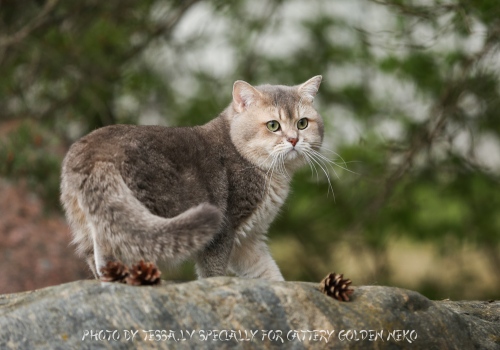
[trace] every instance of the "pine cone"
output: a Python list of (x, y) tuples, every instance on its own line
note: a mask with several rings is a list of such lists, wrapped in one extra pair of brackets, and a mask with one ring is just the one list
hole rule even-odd
[(104, 282), (116, 282), (125, 283), (125, 280), (129, 274), (129, 271), (126, 265), (118, 261), (108, 261), (106, 265), (100, 269), (102, 274), (99, 279)]
[(344, 279), (342, 274), (337, 274), (334, 272), (326, 276), (320, 283), (320, 291), (323, 293), (340, 301), (349, 301), (349, 295), (353, 293), (353, 290), (349, 288), (350, 284), (352, 283), (350, 279)]
[(130, 270), (129, 275), (126, 279), (126, 283), (132, 285), (155, 285), (161, 282), (160, 276), (162, 272), (156, 267), (154, 263), (149, 262), (145, 262), (142, 260), (137, 264), (132, 266)]

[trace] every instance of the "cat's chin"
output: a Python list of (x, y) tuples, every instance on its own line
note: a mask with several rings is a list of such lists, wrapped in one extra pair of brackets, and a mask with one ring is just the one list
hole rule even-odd
[(285, 160), (287, 167), (288, 168), (292, 171), (294, 171), (300, 168), (305, 165), (306, 162), (304, 157), (298, 150), (292, 149), (287, 154), (285, 158)]
[(286, 158), (286, 161), (292, 161), (298, 158), (299, 156), (298, 150), (292, 149), (287, 153), (285, 160)]

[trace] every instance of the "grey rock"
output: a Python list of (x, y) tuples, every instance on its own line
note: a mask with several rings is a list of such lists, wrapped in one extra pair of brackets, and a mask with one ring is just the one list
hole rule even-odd
[(201, 348), (216, 349), (279, 349), (500, 349), (500, 302), (464, 301), (432, 301), (415, 292), (396, 288), (373, 286), (356, 287), (351, 302), (340, 302), (319, 292), (317, 284), (297, 282), (272, 282), (224, 277), (183, 283), (163, 282), (161, 286), (139, 287), (94, 281), (79, 281), (29, 292), (0, 296), (0, 349), (197, 349)]

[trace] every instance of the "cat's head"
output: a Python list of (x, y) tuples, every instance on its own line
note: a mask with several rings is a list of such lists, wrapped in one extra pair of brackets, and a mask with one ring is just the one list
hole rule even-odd
[(284, 168), (288, 171), (296, 169), (311, 160), (311, 153), (317, 151), (321, 146), (323, 138), (323, 120), (313, 106), (313, 101), (322, 80), (322, 76), (315, 76), (302, 84), (295, 86), (271, 85), (253, 86), (243, 81), (235, 81), (233, 88), (233, 100), (231, 108), (230, 128), (231, 138), (236, 147), (248, 160), (264, 169), (275, 168), (277, 172), (283, 172)]

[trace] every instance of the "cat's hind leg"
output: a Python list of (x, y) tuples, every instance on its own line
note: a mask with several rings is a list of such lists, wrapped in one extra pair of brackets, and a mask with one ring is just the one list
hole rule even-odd
[(106, 266), (107, 262), (116, 260), (114, 257), (111, 246), (102, 238), (102, 232), (99, 232), (100, 227), (96, 227), (91, 221), (87, 224), (92, 235), (93, 247), (92, 254), (87, 256), (87, 261), (89, 265), (91, 264), (95, 265), (93, 271), (96, 278), (99, 278), (102, 274), (101, 269)]
[(88, 219), (80, 205), (74, 192), (70, 191), (63, 187), (62, 201), (71, 230), (72, 236), (72, 240), (71, 244), (76, 246), (77, 255), (85, 257), (87, 263), (94, 276), (98, 278), (94, 256), (94, 246), (91, 232), (88, 223)]
[(86, 256), (86, 261), (95, 278), (98, 278), (99, 276), (97, 273), (97, 272), (93, 250), (89, 251), (88, 251), (85, 256)]
[(105, 220), (95, 217), (96, 213), (89, 211), (88, 206), (85, 206), (80, 189), (76, 184), (85, 181), (85, 177), (72, 175), (63, 177), (61, 189), (61, 198), (71, 230), (73, 239), (72, 242), (76, 247), (77, 255), (84, 257), (95, 278), (99, 278), (101, 269), (109, 260), (115, 260), (109, 245), (103, 240), (107, 233), (109, 237), (109, 227), (104, 227)]

